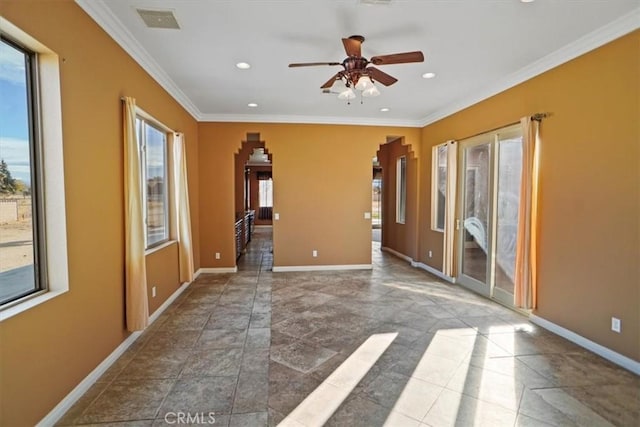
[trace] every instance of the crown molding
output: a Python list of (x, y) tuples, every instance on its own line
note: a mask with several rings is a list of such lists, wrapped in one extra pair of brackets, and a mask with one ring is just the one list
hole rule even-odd
[(422, 127), (421, 121), (415, 120), (389, 119), (384, 119), (360, 117), (314, 116), (290, 115), (256, 115), (208, 114), (200, 114), (200, 121), (205, 122), (240, 122), (263, 123), (314, 124), (345, 125), (372, 126), (409, 127)]
[(130, 32), (111, 11), (106, 5), (104, 0), (74, 0), (110, 37), (111, 37), (163, 88), (195, 119), (199, 120), (201, 113), (200, 111), (191, 100), (175, 83), (164, 70), (141, 45)]
[(447, 106), (428, 115), (419, 121), (421, 126), (426, 126), (473, 105), (517, 85), (560, 65), (567, 62), (640, 28), (640, 7), (606, 25), (597, 29), (528, 65), (494, 84), (481, 90), (470, 96), (452, 103)]

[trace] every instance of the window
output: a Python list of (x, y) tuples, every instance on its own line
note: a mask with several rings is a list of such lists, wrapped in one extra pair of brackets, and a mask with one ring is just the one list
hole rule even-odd
[(41, 171), (39, 167), (40, 151), (38, 137), (37, 119), (38, 103), (36, 97), (36, 53), (2, 36), (0, 47), (0, 91), (2, 95), (0, 119), (0, 295), (0, 304), (4, 305), (29, 295), (46, 289), (43, 238), (41, 231), (41, 203), (39, 178)]
[(432, 209), (431, 226), (434, 231), (444, 231), (446, 207), (447, 168), (448, 145), (447, 143), (433, 147), (432, 160)]
[(4, 18), (0, 16), (0, 114), (0, 163), (2, 186), (0, 193), (0, 265), (0, 322), (69, 291), (66, 214), (59, 60), (59, 56)]
[(259, 186), (259, 207), (266, 207), (273, 208), (273, 181), (270, 179), (266, 180), (258, 180)]
[(151, 248), (169, 240), (169, 212), (168, 185), (167, 136), (166, 132), (156, 125), (144, 118), (138, 117), (136, 121), (137, 138), (141, 149), (141, 163), (142, 185), (146, 231), (146, 247)]
[(406, 158), (407, 157), (403, 156), (397, 159), (396, 170), (396, 222), (401, 224), (405, 224), (406, 208)]

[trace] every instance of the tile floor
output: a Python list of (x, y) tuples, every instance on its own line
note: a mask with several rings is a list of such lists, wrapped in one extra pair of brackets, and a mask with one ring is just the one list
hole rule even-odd
[[(270, 231), (259, 228), (235, 275), (201, 275), (60, 420), (59, 425), (93, 425), (151, 426), (190, 424), (225, 426), (454, 426), (640, 426), (640, 378), (569, 342), (543, 330), (508, 309), (431, 276), (379, 251), (379, 243), (374, 243), (373, 271), (271, 273)], [(190, 414), (192, 419), (177, 419), (179, 413)]]

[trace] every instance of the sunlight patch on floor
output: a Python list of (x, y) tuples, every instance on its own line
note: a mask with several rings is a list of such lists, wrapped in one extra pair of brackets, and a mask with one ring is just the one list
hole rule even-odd
[(398, 335), (398, 333), (373, 334), (353, 353), (321, 384), (290, 413), (279, 425), (283, 427), (297, 427), (301, 426), (312, 427), (316, 426), (321, 427), (329, 419), (360, 381), (367, 373)]

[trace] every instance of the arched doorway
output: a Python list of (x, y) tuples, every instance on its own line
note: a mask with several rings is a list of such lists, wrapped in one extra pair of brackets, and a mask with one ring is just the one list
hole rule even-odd
[(260, 269), (271, 269), (272, 263), (272, 233), (273, 197), (272, 156), (265, 147), (265, 142), (261, 140), (259, 133), (247, 133), (247, 138), (243, 141), (239, 151), (235, 155), (235, 234), (236, 262), (239, 271)]

